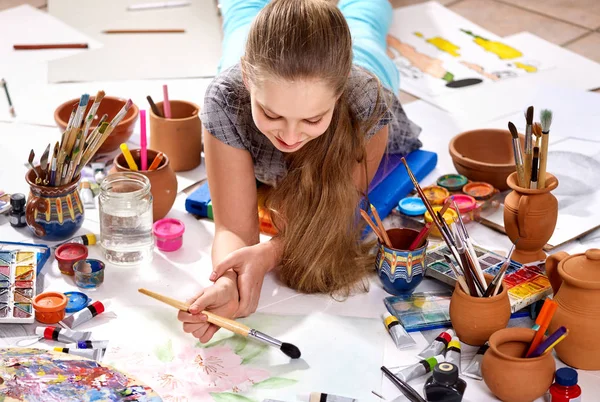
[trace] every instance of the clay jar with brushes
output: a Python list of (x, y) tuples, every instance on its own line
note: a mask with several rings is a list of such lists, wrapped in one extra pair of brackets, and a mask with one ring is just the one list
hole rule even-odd
[[(156, 170), (148, 171), (136, 171), (147, 177), (150, 181), (153, 200), (153, 217), (154, 221), (164, 218), (173, 206), (177, 195), (177, 181), (175, 173), (171, 167), (169, 157), (163, 153), (163, 159), (159, 166)], [(124, 156), (121, 152), (114, 160), (114, 165), (110, 172), (127, 172), (132, 171), (130, 170)], [(150, 165), (159, 152), (147, 148), (148, 165)], [(130, 151), (133, 158), (139, 167), (140, 165), (140, 149), (135, 149)]]
[(573, 367), (586, 370), (600, 370), (600, 344), (597, 337), (600, 332), (600, 249), (589, 249), (584, 253), (571, 256), (564, 252), (560, 252), (550, 256), (546, 261), (546, 270), (554, 292), (554, 299), (558, 306), (549, 327), (550, 334), (562, 326), (569, 328), (569, 336), (556, 346), (556, 353), (561, 360)]
[[(186, 171), (193, 169), (200, 165), (201, 161), (202, 143), (202, 126), (199, 116), (199, 107), (191, 102), (176, 100), (170, 100), (171, 112), (171, 118), (165, 118), (157, 115), (152, 111), (150, 111), (150, 147), (154, 149), (169, 155), (172, 168), (175, 172)], [(156, 106), (164, 115), (163, 102), (157, 102)]]
[(504, 225), (506, 233), (513, 243), (518, 239), (512, 260), (522, 263), (527, 263), (546, 259), (546, 255), (543, 248), (552, 236), (556, 225), (558, 213), (558, 201), (551, 192), (558, 186), (558, 179), (550, 173), (546, 173), (546, 186), (542, 189), (529, 189), (518, 186), (517, 173), (515, 172), (508, 177), (507, 183), (513, 191), (506, 196), (504, 204)]
[[(507, 289), (503, 284), (501, 289), (496, 296), (488, 297), (477, 297), (471, 296), (465, 293), (457, 282), (451, 300), (449, 310), (450, 317), (454, 330), (461, 341), (467, 344), (475, 346), (481, 346), (487, 341), (493, 333), (506, 327), (510, 319), (511, 312)], [(493, 280), (493, 276), (485, 273), (485, 278), (488, 284)]]
[(531, 402), (544, 395), (552, 384), (555, 370), (555, 361), (551, 352), (535, 358), (523, 358), (535, 334), (534, 330), (527, 328), (506, 328), (496, 332), (489, 338), (489, 348), (483, 357), (482, 366), (482, 375), (484, 381), (492, 393), (501, 400), (507, 402)]

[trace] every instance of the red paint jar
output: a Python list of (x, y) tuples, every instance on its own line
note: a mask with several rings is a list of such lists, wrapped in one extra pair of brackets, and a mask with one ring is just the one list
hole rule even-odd
[(63, 274), (70, 275), (74, 275), (73, 267), (75, 263), (81, 260), (85, 260), (88, 255), (88, 250), (86, 246), (82, 244), (74, 243), (66, 243), (57, 248), (55, 252), (55, 257), (58, 262), (59, 269)]
[(64, 318), (68, 299), (64, 294), (57, 292), (45, 292), (36, 296), (33, 301), (33, 306), (35, 310), (35, 317), (37, 321), (47, 324), (56, 324)]

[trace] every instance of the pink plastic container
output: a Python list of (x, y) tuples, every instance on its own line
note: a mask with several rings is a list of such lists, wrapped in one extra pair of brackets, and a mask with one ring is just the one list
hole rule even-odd
[(183, 245), (183, 236), (185, 229), (185, 225), (179, 220), (171, 218), (163, 218), (154, 223), (153, 228), (153, 232), (156, 239), (156, 244), (160, 251), (169, 252), (178, 250)]

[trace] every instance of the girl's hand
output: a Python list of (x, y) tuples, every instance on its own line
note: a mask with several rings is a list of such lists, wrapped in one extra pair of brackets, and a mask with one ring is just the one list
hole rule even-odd
[(191, 305), (188, 312), (179, 311), (178, 319), (183, 322), (183, 328), (185, 333), (190, 333), (197, 338), (203, 343), (207, 343), (220, 328), (212, 324), (208, 323), (206, 315), (202, 314), (203, 310), (228, 318), (235, 318), (239, 305), (238, 301), (239, 299), (235, 272), (229, 271), (215, 282), (215, 284), (205, 289), (195, 296), (186, 302)]
[(256, 311), (260, 296), (263, 281), (266, 273), (276, 266), (280, 260), (277, 241), (271, 240), (271, 241), (241, 248), (231, 253), (213, 269), (213, 272), (210, 277), (211, 281), (219, 280), (224, 274), (233, 270), (237, 275), (237, 285), (239, 293), (239, 308), (237, 312), (237, 317), (245, 317)]

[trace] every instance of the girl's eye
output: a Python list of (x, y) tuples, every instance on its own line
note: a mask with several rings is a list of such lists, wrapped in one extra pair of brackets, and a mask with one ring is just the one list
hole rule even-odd
[(320, 120), (315, 121), (311, 121), (305, 120), (306, 123), (310, 125), (315, 125), (319, 124), (322, 120), (322, 118), (318, 119)]
[(281, 118), (280, 116), (276, 117), (275, 117), (268, 115), (263, 109), (263, 113), (266, 118), (270, 120), (277, 120)]

